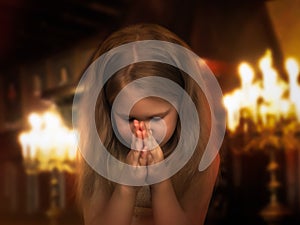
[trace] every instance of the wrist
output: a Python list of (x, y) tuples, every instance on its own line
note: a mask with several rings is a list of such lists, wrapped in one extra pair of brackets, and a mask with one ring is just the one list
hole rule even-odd
[(124, 195), (129, 196), (136, 197), (138, 191), (138, 187), (125, 185), (124, 185), (121, 184), (117, 186), (116, 189), (120, 195)]
[(157, 192), (168, 190), (171, 186), (172, 188), (172, 184), (170, 179), (167, 179), (163, 181), (158, 183), (152, 184), (150, 187), (151, 193), (154, 194)]

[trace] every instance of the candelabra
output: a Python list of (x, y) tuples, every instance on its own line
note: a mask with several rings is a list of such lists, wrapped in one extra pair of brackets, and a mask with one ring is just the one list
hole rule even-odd
[(279, 201), (278, 194), (281, 183), (278, 178), (278, 174), (280, 167), (276, 157), (279, 151), (287, 151), (290, 149), (297, 149), (297, 135), (299, 132), (300, 110), (300, 103), (297, 99), (300, 94), (300, 87), (298, 83), (299, 68), (297, 62), (293, 59), (286, 60), (286, 67), (289, 77), (289, 84), (280, 79), (276, 71), (272, 66), (271, 52), (267, 51), (264, 57), (260, 60), (259, 65), (262, 75), (262, 80), (254, 80), (254, 71), (250, 65), (246, 63), (241, 63), (239, 70), (241, 81), (241, 87), (224, 96), (224, 104), (228, 113), (228, 126), (230, 139), (239, 139), (243, 142), (239, 149), (244, 152), (261, 151), (268, 154), (269, 162), (266, 168), (270, 178), (268, 185), (269, 195), (269, 203), (261, 210), (260, 214), (265, 221), (272, 225), (277, 224), (291, 212)]
[[(21, 133), (19, 137), (22, 148), (23, 161), (26, 173), (28, 177), (28, 181), (37, 180), (37, 175), (42, 172), (49, 172), (51, 176), (49, 184), (50, 186), (50, 206), (46, 213), (51, 222), (55, 224), (62, 211), (60, 191), (62, 188), (61, 177), (64, 172), (72, 173), (76, 172), (76, 149), (75, 132), (65, 127), (62, 122), (58, 114), (50, 111), (42, 114), (32, 113), (28, 118), (31, 130)], [(37, 186), (32, 183), (27, 185)], [(34, 190), (33, 194), (36, 194), (37, 190)]]
[[(281, 188), (282, 184), (278, 178), (278, 174), (280, 171), (280, 166), (278, 162), (277, 156), (280, 151), (289, 151), (289, 149), (294, 149), (297, 147), (296, 143), (293, 138), (295, 137), (297, 129), (294, 128), (297, 124), (294, 120), (283, 120), (274, 124), (272, 123), (273, 119), (269, 118), (266, 125), (261, 126), (261, 125), (252, 126), (246, 125), (246, 127), (252, 127), (247, 132), (252, 135), (251, 140), (247, 141), (243, 147), (242, 151), (246, 152), (257, 151), (261, 151), (267, 154), (269, 161), (267, 165), (266, 169), (269, 174), (269, 181), (267, 186), (270, 194), (268, 204), (261, 210), (260, 214), (262, 217), (268, 224), (273, 225), (279, 224), (283, 219), (291, 214), (291, 211), (284, 205), (280, 201), (278, 195), (279, 189)], [(246, 124), (250, 124), (250, 121), (246, 119)], [(289, 128), (294, 127), (291, 129)]]

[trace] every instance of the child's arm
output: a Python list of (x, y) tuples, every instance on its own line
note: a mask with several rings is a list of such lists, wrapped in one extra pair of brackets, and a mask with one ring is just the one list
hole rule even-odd
[[(218, 172), (219, 166), (219, 155), (210, 166), (209, 168), (202, 172), (197, 172), (192, 181), (190, 187), (187, 187), (187, 189), (180, 204), (176, 196), (171, 180), (169, 179), (159, 183), (151, 185), (152, 195), (152, 206), (155, 225), (163, 225), (167, 224), (178, 225), (202, 225), (204, 222), (214, 186)], [(147, 165), (152, 165), (164, 160), (164, 156), (160, 147), (157, 144), (155, 148), (147, 153)], [(142, 124), (141, 128), (144, 140), (150, 140), (151, 133), (145, 131), (146, 127)], [(160, 171), (153, 171), (149, 166), (148, 171), (148, 176), (156, 175), (154, 174)]]
[[(117, 184), (111, 196), (106, 193), (99, 186), (98, 189), (90, 199), (84, 203), (84, 217), (85, 225), (103, 225), (101, 224), (110, 225), (130, 225), (132, 221), (137, 192), (138, 188), (136, 187)], [(141, 151), (135, 150), (131, 150), (127, 156), (126, 161), (129, 165), (136, 166), (142, 166), (146, 165), (146, 160)], [(132, 144), (138, 144), (139, 140), (141, 140), (141, 133), (137, 128), (134, 133), (138, 139), (133, 139), (137, 142)], [(146, 174), (137, 173), (137, 176), (142, 176), (146, 177)], [(139, 147), (134, 147), (137, 149)]]
[(130, 225), (132, 218), (136, 195), (136, 190), (132, 187), (121, 185), (117, 185), (114, 191), (110, 197), (107, 197), (105, 191), (99, 191), (92, 196), (92, 198), (84, 203), (84, 210), (83, 212), (85, 225), (103, 225), (101, 224), (110, 225)]
[(192, 181), (190, 187), (188, 187), (182, 199), (180, 204), (176, 196), (170, 179), (163, 181), (163, 182), (152, 185), (152, 203), (154, 219), (156, 225), (170, 224), (175, 225), (200, 225), (204, 224), (213, 189), (216, 179), (218, 173), (219, 165), (219, 155), (210, 166), (209, 168), (202, 172), (197, 172)]

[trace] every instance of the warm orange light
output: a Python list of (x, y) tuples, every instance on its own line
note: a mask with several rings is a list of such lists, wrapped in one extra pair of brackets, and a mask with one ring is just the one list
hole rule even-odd
[(39, 170), (49, 170), (50, 161), (53, 162), (57, 162), (58, 166), (62, 165), (66, 160), (74, 160), (76, 155), (77, 147), (77, 143), (74, 135), (74, 131), (64, 126), (64, 125), (58, 113), (51, 111), (49, 111), (42, 114), (33, 113), (29, 115), (28, 120), (31, 126), (31, 130), (27, 132), (22, 132), (19, 136), (19, 142), (21, 143), (24, 160), (37, 160), (39, 163)]
[[(264, 56), (260, 59), (258, 65), (262, 75), (262, 80), (255, 80), (255, 74), (253, 69), (247, 62), (243, 62), (238, 66), (239, 75), (241, 82), (241, 87), (238, 88), (229, 93), (224, 96), (224, 105), (227, 110), (227, 114), (228, 129), (234, 132), (238, 125), (243, 111), (247, 110), (247, 116), (256, 123), (260, 120), (264, 126), (274, 126), (282, 118), (286, 118), (290, 115), (293, 108), (294, 108), (297, 114), (298, 121), (300, 121), (300, 86), (298, 83), (299, 67), (295, 59), (288, 59), (286, 62), (286, 66), (289, 76), (289, 84), (280, 78), (277, 72), (273, 67), (271, 50), (267, 50)], [(286, 93), (289, 92), (289, 99), (286, 98)]]
[(240, 64), (238, 69), (240, 76), (241, 81), (242, 89), (247, 89), (248, 87), (252, 85), (254, 77), (254, 71), (253, 69), (248, 63), (244, 62)]
[(285, 65), (289, 78), (289, 88), (290, 96), (289, 94), (290, 101), (294, 104), (297, 117), (298, 121), (300, 121), (300, 86), (298, 82), (299, 70), (299, 66), (297, 62), (294, 58), (288, 58), (286, 61)]
[(239, 124), (240, 116), (239, 104), (241, 99), (242, 98), (238, 95), (241, 93), (237, 92), (235, 92), (224, 96), (223, 101), (224, 104), (227, 109), (227, 114), (228, 128), (230, 131), (234, 131), (238, 125)]

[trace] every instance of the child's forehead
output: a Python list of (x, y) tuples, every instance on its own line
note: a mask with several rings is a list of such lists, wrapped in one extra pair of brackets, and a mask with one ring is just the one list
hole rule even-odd
[(169, 94), (164, 94), (158, 93), (154, 91), (148, 91), (149, 87), (145, 86), (147, 87), (129, 88), (125, 88), (118, 96), (118, 101), (120, 101), (126, 104), (127, 103), (138, 102), (142, 100), (148, 100), (154, 103), (154, 102), (158, 104), (169, 102), (171, 98), (170, 98)]
[(132, 104), (130, 108), (126, 103), (120, 103), (118, 107), (114, 107), (113, 112), (121, 116), (126, 116), (124, 115), (140, 118), (146, 118), (154, 116), (161, 116), (161, 115), (166, 113), (172, 108), (172, 104), (165, 100), (157, 97), (154, 97), (150, 96), (145, 98), (141, 99), (133, 104)]
[(169, 79), (162, 79), (155, 77), (148, 77), (136, 80), (124, 86), (117, 94), (112, 103), (112, 109), (115, 110), (129, 113), (132, 107), (139, 102), (143, 101), (142, 105), (145, 107), (150, 107), (154, 108), (160, 106), (158, 107), (164, 108), (172, 105), (176, 108), (180, 102), (183, 90), (177, 85), (173, 82), (167, 80)]
[(151, 91), (151, 87), (147, 86), (147, 85), (139, 87), (140, 86), (136, 86), (130, 85), (132, 86), (126, 86), (118, 93), (118, 97), (121, 98), (122, 101), (129, 101), (134, 99), (134, 100), (150, 96), (152, 92), (154, 95), (154, 93), (155, 92)]
[(136, 95), (135, 97), (133, 92), (131, 93), (127, 95), (123, 95), (120, 99), (119, 97), (118, 103), (122, 103), (120, 104), (123, 108), (125, 106), (132, 105), (132, 106), (139, 103), (145, 105), (155, 105), (172, 104), (167, 100), (158, 96), (151, 96), (153, 95), (147, 96), (140, 96), (138, 99)]
[(166, 99), (158, 96), (152, 95), (147, 96), (143, 95), (138, 96), (140, 95), (139, 94), (138, 90), (126, 90), (126, 95), (125, 93), (120, 96), (117, 101), (113, 103), (113, 109), (116, 113), (120, 114), (128, 114), (133, 111), (131, 110), (136, 110), (140, 111), (152, 109), (153, 110), (157, 109), (161, 110), (163, 109), (170, 108), (171, 105), (174, 105), (174, 103), (170, 102)]

